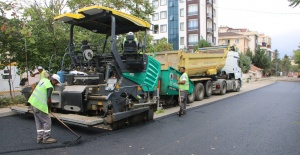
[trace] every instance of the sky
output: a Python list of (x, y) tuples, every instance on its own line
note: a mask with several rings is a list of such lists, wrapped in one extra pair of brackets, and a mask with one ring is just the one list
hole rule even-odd
[(300, 5), (294, 8), (289, 6), (288, 0), (218, 0), (218, 26), (227, 26), (233, 28), (247, 28), (251, 31), (256, 31), (259, 33), (263, 33), (268, 36), (270, 36), (272, 41), (271, 46), (271, 50), (279, 50), (279, 57), (283, 58), (285, 54), (289, 56), (293, 56), (293, 50), (297, 50), (300, 45)]

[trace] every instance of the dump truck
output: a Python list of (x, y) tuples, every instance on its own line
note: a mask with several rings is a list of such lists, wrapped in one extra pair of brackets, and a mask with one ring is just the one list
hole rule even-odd
[[(228, 46), (215, 46), (213, 47), (200, 48), (195, 52), (193, 53), (181, 51), (170, 51), (160, 52), (149, 54), (158, 61), (160, 62), (161, 66), (161, 77), (160, 96), (160, 100), (161, 104), (167, 104), (174, 103), (173, 98), (174, 95), (178, 95), (178, 88), (177, 79), (180, 75), (178, 72), (179, 67), (185, 67), (190, 80), (190, 85), (189, 96), (188, 98), (189, 102), (197, 101), (201, 101), (205, 97), (209, 97), (213, 94), (220, 94), (224, 95), (228, 91), (240, 91), (242, 84), (242, 73), (241, 69), (238, 64), (239, 60), (239, 54), (231, 49), (235, 49)], [(176, 96), (174, 99), (176, 100)]]
[[(67, 51), (62, 57), (61, 68), (57, 73), (60, 77), (62, 84), (55, 86), (52, 96), (52, 111), (62, 120), (67, 123), (88, 127), (93, 127), (111, 130), (120, 128), (127, 125), (148, 121), (153, 119), (153, 113), (158, 102), (158, 81), (161, 70), (160, 63), (152, 57), (145, 54), (146, 35), (138, 48), (134, 40), (130, 41), (125, 41), (123, 51), (117, 44), (118, 35), (125, 34), (129, 32), (137, 32), (141, 31), (147, 34), (150, 27), (150, 23), (134, 16), (117, 10), (101, 6), (90, 6), (78, 10), (77, 13), (66, 13), (55, 17), (55, 21), (69, 24), (69, 31), (70, 36)], [(80, 42), (83, 44), (73, 44), (81, 41), (75, 40), (76, 30), (81, 30), (75, 27), (79, 27), (95, 33), (105, 35), (105, 41), (101, 42), (103, 44), (89, 44), (86, 40)], [(30, 108), (26, 107), (15, 107), (11, 110), (23, 113), (31, 113)], [(22, 94), (27, 94), (27, 99), (32, 91), (32, 87), (27, 87), (22, 90)], [(106, 48), (107, 42), (110, 42), (110, 48)]]

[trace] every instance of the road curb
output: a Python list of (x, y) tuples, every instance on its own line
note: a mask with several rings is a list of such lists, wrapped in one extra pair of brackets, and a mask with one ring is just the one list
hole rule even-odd
[(2, 117), (14, 115), (19, 114), (10, 110), (12, 109), (8, 108), (1, 108), (0, 111), (0, 119)]

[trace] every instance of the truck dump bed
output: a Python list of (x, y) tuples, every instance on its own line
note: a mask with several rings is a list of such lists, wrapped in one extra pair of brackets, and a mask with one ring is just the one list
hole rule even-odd
[(199, 48), (199, 50), (194, 53), (185, 53), (182, 51), (171, 51), (159, 52), (155, 54), (151, 55), (162, 64), (161, 68), (163, 70), (167, 70), (169, 66), (177, 69), (181, 66), (184, 66), (189, 76), (200, 75), (211, 75), (216, 74), (216, 71), (221, 69), (224, 67), (228, 51), (228, 50), (227, 46), (217, 46), (215, 47)]

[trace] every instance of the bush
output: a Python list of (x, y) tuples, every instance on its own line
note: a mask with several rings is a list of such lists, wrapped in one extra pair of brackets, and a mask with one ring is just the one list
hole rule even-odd
[(0, 108), (3, 108), (11, 105), (18, 104), (25, 104), (27, 101), (23, 95), (17, 95), (17, 96), (13, 98), (7, 97), (0, 98)]

